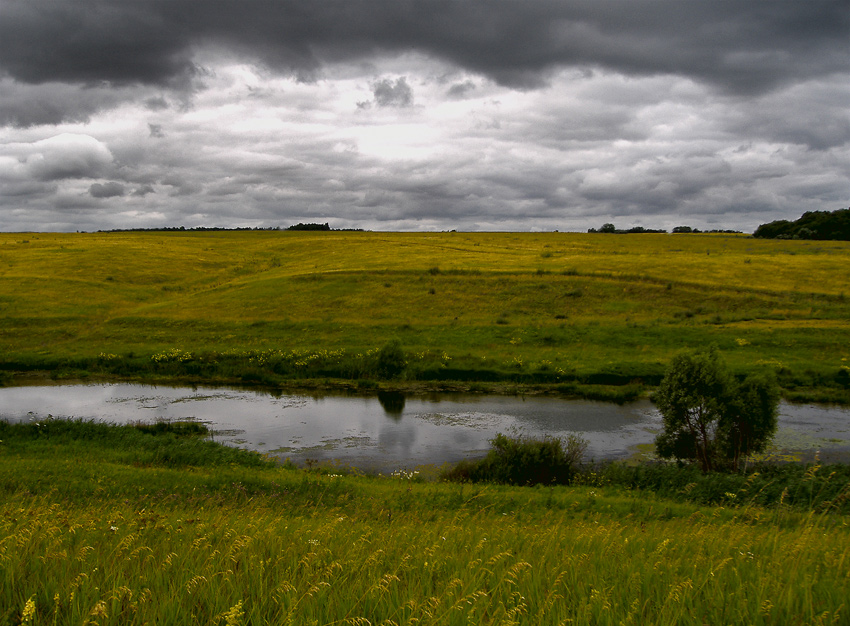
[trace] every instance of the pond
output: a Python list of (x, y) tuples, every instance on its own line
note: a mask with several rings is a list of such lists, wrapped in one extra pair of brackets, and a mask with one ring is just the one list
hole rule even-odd
[[(116, 423), (192, 420), (208, 425), (216, 441), (267, 453), (302, 465), (317, 462), (333, 462), (371, 472), (387, 472), (429, 464), (439, 465), (484, 455), (496, 433), (519, 433), (533, 437), (579, 435), (589, 441), (586, 459), (604, 460), (625, 459), (648, 449), (662, 426), (660, 415), (647, 399), (625, 405), (541, 397), (446, 395), (407, 397), (397, 393), (382, 393), (369, 397), (346, 395), (276, 395), (264, 392), (217, 388), (182, 388), (124, 384), (32, 386), (0, 388), (0, 419), (11, 421), (68, 418), (91, 419)], [(782, 404), (780, 408), (780, 426), (776, 441), (777, 447), (812, 454), (816, 450), (842, 460), (850, 451), (850, 408), (840, 407)]]

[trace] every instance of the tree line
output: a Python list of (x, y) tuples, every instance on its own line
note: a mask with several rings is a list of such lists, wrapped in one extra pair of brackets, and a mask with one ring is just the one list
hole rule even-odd
[(824, 240), (835, 240), (850, 241), (850, 208), (833, 211), (814, 211), (806, 212), (796, 221), (780, 220), (760, 225), (752, 235), (758, 238), (793, 239)]
[(347, 231), (355, 231), (362, 232), (364, 229), (334, 229), (329, 226), (329, 223), (300, 223), (284, 228), (279, 226), (265, 227), (215, 227), (203, 226), (186, 228), (185, 226), (160, 227), (116, 229), (100, 230), (96, 232), (103, 233), (142, 232), (196, 232), (241, 231), (279, 231), (283, 230), (294, 231), (330, 231), (334, 230)]
[[(588, 229), (587, 233), (618, 234), (665, 234), (669, 231), (665, 229), (654, 229), (637, 226), (626, 229), (617, 229), (613, 223), (606, 223), (598, 229), (594, 228)], [(686, 234), (691, 233), (695, 234), (704, 233), (717, 233), (736, 234), (742, 231), (724, 229), (702, 230), (688, 226), (677, 226), (672, 229), (672, 233), (677, 234)]]

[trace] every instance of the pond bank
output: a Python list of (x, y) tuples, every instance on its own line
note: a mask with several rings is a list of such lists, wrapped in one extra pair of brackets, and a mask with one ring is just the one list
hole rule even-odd
[[(282, 379), (272, 384), (229, 377), (161, 376), (124, 376), (76, 371), (61, 373), (53, 371), (31, 371), (27, 372), (4, 372), (5, 376), (0, 382), (0, 387), (67, 384), (101, 384), (118, 383), (196, 387), (201, 386), (225, 387), (276, 393), (345, 393), (371, 395), (379, 391), (396, 391), (412, 396), (425, 396), (437, 393), (512, 396), (542, 396), (568, 399), (623, 403), (650, 397), (655, 387), (638, 383), (622, 385), (556, 383), (478, 382), (447, 380), (440, 381), (349, 379), (320, 378)], [(826, 404), (850, 407), (850, 392), (828, 388), (780, 389), (782, 398), (787, 402)]]

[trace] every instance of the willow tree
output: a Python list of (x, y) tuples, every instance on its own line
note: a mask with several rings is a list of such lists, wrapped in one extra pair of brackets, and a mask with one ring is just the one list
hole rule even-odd
[(655, 395), (656, 404), (663, 417), (664, 430), (656, 439), (656, 450), (660, 457), (697, 461), (704, 472), (731, 466), (737, 470), (742, 459), (751, 453), (763, 451), (776, 431), (778, 397), (775, 382), (763, 376), (750, 376), (740, 383), (730, 374), (716, 347), (707, 351), (682, 354), (674, 358)]

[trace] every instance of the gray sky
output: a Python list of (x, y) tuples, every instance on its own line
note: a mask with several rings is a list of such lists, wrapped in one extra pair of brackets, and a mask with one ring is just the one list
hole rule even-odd
[(850, 206), (850, 1), (835, 0), (0, 0), (0, 230), (83, 230), (167, 226), (282, 227), (305, 221), (378, 230), (585, 230), (611, 221), (618, 226), (728, 228), (750, 231), (761, 223)]

